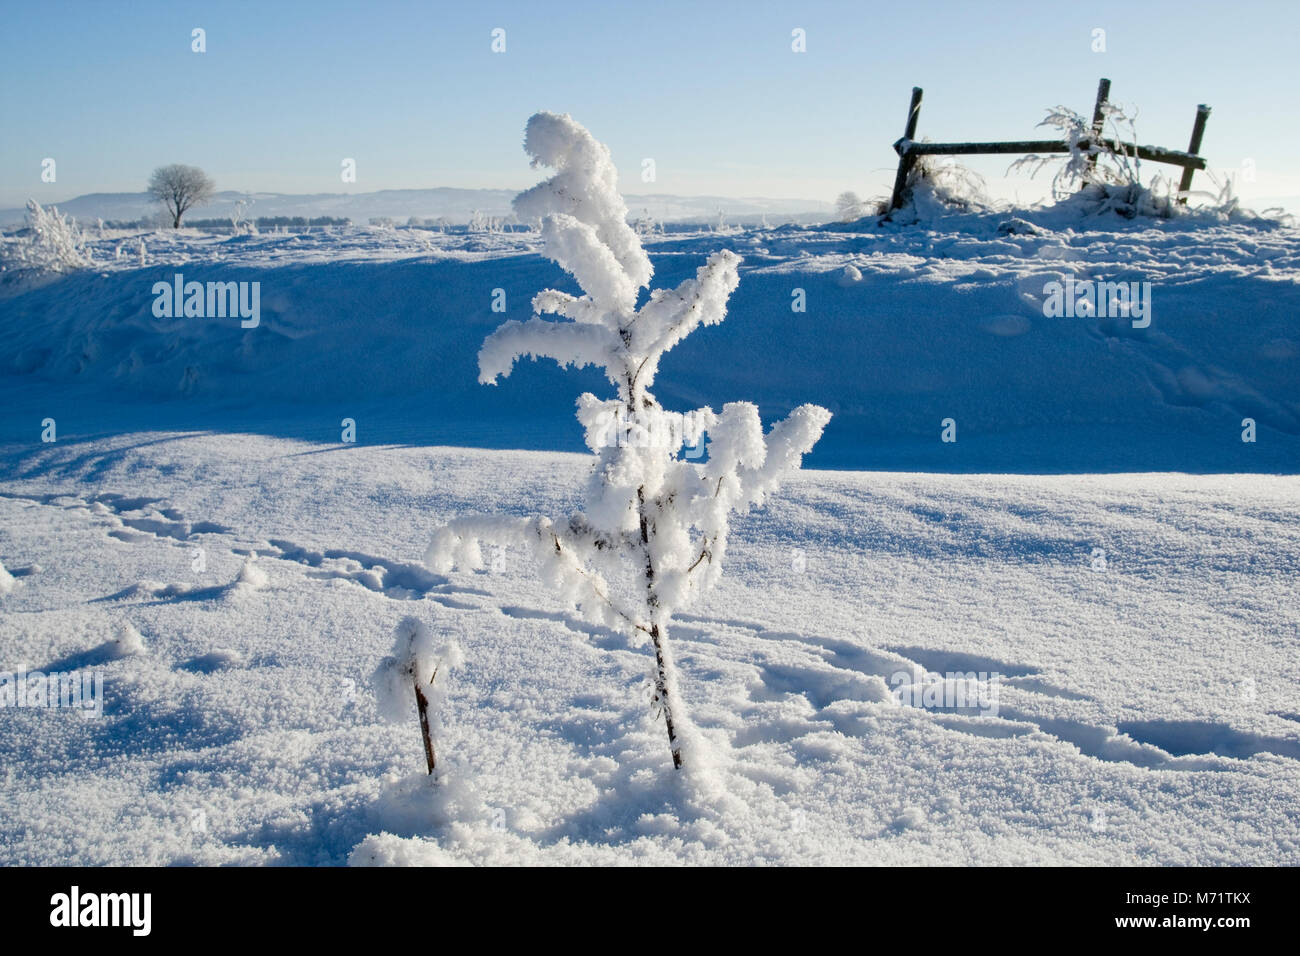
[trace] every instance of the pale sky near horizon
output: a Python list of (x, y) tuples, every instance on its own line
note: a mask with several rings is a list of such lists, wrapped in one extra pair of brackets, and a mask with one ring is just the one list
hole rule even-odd
[[(51, 203), (94, 192), (139, 192), (153, 167), (174, 161), (200, 165), (225, 189), (303, 193), (445, 186), (521, 188), (538, 181), (520, 147), (525, 120), (539, 108), (571, 113), (610, 146), (624, 192), (833, 200), (845, 188), (870, 197), (888, 189), (911, 86), (926, 88), (919, 133), (936, 140), (1051, 138), (1035, 124), (1058, 102), (1089, 114), (1099, 76), (1113, 79), (1113, 101), (1136, 109), (1139, 141), (1185, 150), (1197, 103), (1213, 106), (1202, 151), (1214, 169), (1237, 172), (1241, 198), (1300, 196), (1300, 133), (1296, 130), (1300, 4), (1275, 0), (1060, 3), (917, 1), (898, 3), (719, 1), (699, 10), (693, 4), (340, 2), (108, 3), (65, 0), (21, 4), (5, 0), (0, 34), (0, 206), (19, 206), (29, 197)], [(1005, 174), (1011, 157), (970, 161), (999, 197), (1037, 199), (1046, 193), (1048, 175)], [(340, 181), (342, 159), (356, 159), (356, 183)], [(42, 159), (55, 158), (57, 180), (42, 182)], [(192, 52), (192, 29), (206, 31), (206, 53)], [(794, 29), (806, 31), (806, 53), (791, 50)], [(492, 52), (493, 29), (505, 29), (505, 52)], [(656, 181), (642, 182), (642, 163), (654, 159)], [(1105, 31), (1105, 52), (1094, 51), (1098, 29)]]

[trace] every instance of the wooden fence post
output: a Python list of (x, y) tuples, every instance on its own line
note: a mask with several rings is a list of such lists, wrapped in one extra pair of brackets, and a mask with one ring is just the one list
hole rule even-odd
[[(1197, 113), (1187, 153), (1194, 155), (1199, 155), (1204, 132), (1210, 111), (1210, 107), (1201, 103), (1197, 108)], [(1185, 165), (1179, 185), (1177, 204), (1185, 205), (1187, 201), (1187, 194), (1190, 189), (1195, 168)]]
[(914, 157), (903, 143), (909, 143), (915, 136), (923, 92), (921, 87), (913, 87), (904, 136), (893, 146), (899, 154), (899, 164), (889, 209), (889, 213), (901, 207), (903, 193), (908, 175), (915, 161)]
[[(1103, 108), (1108, 103), (1111, 81), (1107, 78), (1102, 78), (1099, 84), (1092, 122), (1092, 144), (1094, 145), (1101, 140), (1104, 128), (1105, 118)], [(1094, 152), (1088, 159), (1087, 164), (1090, 174), (1095, 167), (1098, 157)]]

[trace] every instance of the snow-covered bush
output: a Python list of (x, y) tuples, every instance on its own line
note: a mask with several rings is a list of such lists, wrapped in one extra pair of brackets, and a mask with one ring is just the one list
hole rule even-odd
[(1258, 211), (1243, 207), (1236, 194), (1234, 177), (1230, 174), (1223, 175), (1222, 183), (1212, 171), (1207, 169), (1205, 174), (1215, 185), (1215, 190), (1189, 190), (1187, 206), (1176, 207), (1186, 215), (1220, 222), (1243, 221), (1270, 222), (1290, 229), (1296, 225), (1296, 218), (1281, 207), (1271, 207)]
[(1012, 163), (1011, 170), (1028, 169), (1031, 177), (1044, 168), (1060, 164), (1051, 182), (1054, 199), (1063, 200), (1089, 185), (1129, 187), (1140, 184), (1140, 160), (1124, 148), (1125, 132), (1130, 143), (1136, 141), (1134, 122), (1120, 107), (1105, 102), (1102, 107), (1103, 125), (1101, 137), (1095, 135), (1089, 121), (1080, 114), (1061, 105), (1048, 110), (1046, 118), (1037, 125), (1058, 129), (1069, 150), (1065, 155), (1038, 156), (1032, 153)]
[(16, 257), (18, 267), (39, 272), (62, 273), (85, 267), (92, 263), (86, 248), (84, 236), (74, 220), (58, 212), (57, 207), (43, 208), (34, 200), (28, 200), (27, 207), (28, 238), (26, 242), (17, 243), (11, 251)]
[(907, 176), (902, 198), (904, 207), (911, 207), (918, 219), (922, 220), (951, 214), (955, 212), (973, 212), (987, 209), (990, 205), (983, 178), (950, 157), (923, 156), (917, 156)]
[(230, 214), (233, 235), (256, 234), (257, 230), (255, 221), (247, 217), (246, 213), (249, 206), (253, 204), (256, 200), (240, 198), (236, 203)]
[(1065, 208), (1077, 208), (1084, 216), (1098, 216), (1112, 213), (1126, 219), (1141, 217), (1154, 218), (1171, 218), (1187, 207), (1178, 206), (1176, 190), (1173, 183), (1157, 174), (1147, 186), (1138, 181), (1126, 184), (1108, 183), (1089, 183), (1063, 200), (1060, 205)]
[(506, 221), (501, 217), (490, 216), (474, 208), (467, 225), (467, 231), (472, 234), (478, 234), (482, 233), (491, 234), (505, 232)]
[(837, 221), (844, 223), (854, 222), (867, 216), (880, 214), (879, 203), (863, 201), (854, 191), (845, 191), (838, 196), (835, 203)]
[(663, 225), (654, 218), (648, 209), (643, 209), (643, 215), (632, 222), (632, 227), (638, 236), (644, 238), (664, 234)]
[[(595, 460), (587, 489), (587, 510), (564, 519), (488, 517), (458, 519), (434, 532), (425, 561), (437, 571), (482, 567), (481, 544), (522, 543), (532, 553), (545, 583), (589, 620), (648, 640), (654, 652), (652, 703), (664, 717), (674, 765), (683, 766), (683, 743), (690, 750), (689, 726), (680, 704), (668, 635), (670, 616), (718, 581), (726, 549), (730, 513), (761, 504), (818, 440), (831, 413), (815, 405), (802, 405), (765, 435), (756, 405), (742, 401), (680, 414), (665, 411), (650, 391), (663, 355), (697, 327), (723, 321), (728, 297), (738, 284), (739, 256), (720, 250), (674, 290), (653, 290), (638, 309), (638, 298), (653, 276), (653, 266), (630, 225), (609, 150), (569, 116), (538, 112), (528, 121), (524, 146), (534, 165), (555, 169), (555, 175), (516, 197), (513, 208), (522, 220), (542, 220), (543, 254), (576, 277), (583, 296), (545, 289), (533, 299), (534, 318), (507, 321), (485, 340), (479, 354), (480, 383), (495, 384), (523, 356), (552, 358), (563, 367), (593, 365), (604, 370), (617, 395), (604, 400), (588, 393), (579, 397), (577, 415)], [(679, 457), (684, 445), (696, 446), (708, 433), (708, 460), (697, 464)]]
[(381, 717), (393, 723), (409, 720), (414, 706), (420, 724), (428, 773), (433, 774), (436, 767), (434, 740), (436, 735), (438, 706), (441, 699), (441, 686), (435, 693), (435, 680), (438, 674), (460, 666), (464, 661), (459, 647), (453, 640), (440, 647), (436, 645), (433, 631), (417, 618), (407, 617), (395, 628), (393, 654), (382, 661), (371, 678)]
[(1089, 121), (1080, 114), (1063, 106), (1048, 110), (1047, 116), (1039, 125), (1059, 129), (1070, 151), (1062, 156), (1026, 156), (1012, 164), (1011, 170), (1027, 168), (1032, 176), (1045, 167), (1059, 164), (1052, 180), (1053, 199), (1079, 208), (1086, 215), (1113, 213), (1125, 218), (1144, 217), (1170, 218), (1180, 212), (1175, 184), (1158, 174), (1146, 185), (1141, 182), (1141, 159), (1124, 144), (1137, 142), (1135, 123), (1122, 108), (1106, 102), (1102, 107), (1103, 124), (1100, 137), (1095, 134)]
[(1052, 180), (1053, 198), (1066, 208), (1074, 208), (1087, 216), (1113, 214), (1125, 218), (1167, 218), (1190, 214), (1208, 214), (1212, 217), (1227, 219), (1243, 216), (1229, 181), (1217, 193), (1193, 192), (1203, 200), (1196, 205), (1179, 204), (1176, 182), (1158, 173), (1144, 185), (1140, 158), (1124, 144), (1137, 142), (1135, 123), (1122, 108), (1107, 103), (1102, 106), (1103, 122), (1102, 136), (1097, 137), (1083, 116), (1062, 106), (1048, 111), (1047, 117), (1041, 124), (1061, 130), (1070, 151), (1062, 156), (1026, 156), (1012, 164), (1011, 169), (1027, 168), (1032, 176), (1045, 167), (1060, 164)]
[(1085, 216), (1098, 216), (1112, 213), (1126, 219), (1141, 218), (1176, 218), (1215, 222), (1270, 222), (1282, 226), (1294, 226), (1294, 218), (1282, 209), (1274, 208), (1258, 212), (1241, 206), (1230, 175), (1221, 182), (1207, 169), (1205, 175), (1215, 183), (1215, 189), (1192, 189), (1184, 197), (1185, 203), (1178, 203), (1179, 195), (1175, 182), (1157, 173), (1147, 185), (1139, 182), (1124, 184), (1098, 183), (1088, 184), (1059, 204), (1062, 208), (1075, 209)]

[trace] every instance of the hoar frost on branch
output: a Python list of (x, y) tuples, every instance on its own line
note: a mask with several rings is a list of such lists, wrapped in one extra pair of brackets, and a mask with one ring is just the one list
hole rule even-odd
[[(648, 637), (655, 653), (653, 704), (664, 717), (674, 765), (681, 768), (690, 737), (679, 697), (667, 630), (671, 615), (718, 581), (726, 549), (730, 513), (760, 505), (818, 440), (831, 414), (820, 406), (802, 405), (765, 435), (756, 405), (744, 401), (680, 414), (665, 411), (650, 391), (662, 356), (698, 326), (720, 323), (739, 280), (740, 257), (726, 250), (712, 254), (694, 276), (672, 290), (653, 290), (639, 309), (637, 299), (652, 277), (653, 267), (628, 219), (609, 150), (569, 116), (543, 112), (529, 118), (524, 145), (534, 167), (554, 168), (556, 175), (515, 197), (514, 208), (520, 219), (542, 221), (543, 253), (575, 277), (585, 295), (544, 290), (533, 298), (534, 318), (507, 321), (486, 339), (479, 353), (480, 383), (495, 384), (523, 356), (552, 358), (563, 367), (592, 365), (603, 369), (617, 395), (605, 400), (586, 392), (578, 400), (577, 415), (596, 460), (587, 488), (587, 510), (566, 519), (485, 517), (461, 518), (435, 531), (425, 561), (439, 572), (482, 566), (481, 544), (523, 544), (532, 552), (544, 582), (592, 622)], [(697, 446), (706, 432), (709, 439), (708, 460), (697, 464), (679, 457), (684, 446)], [(635, 587), (619, 589), (611, 586), (630, 571)]]

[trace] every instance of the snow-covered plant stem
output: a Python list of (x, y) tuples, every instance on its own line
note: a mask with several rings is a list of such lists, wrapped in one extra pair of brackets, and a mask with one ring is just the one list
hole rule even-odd
[[(413, 670), (412, 681), (422, 735), (428, 774), (433, 774), (436, 767), (436, 755), (430, 726), (429, 707), (429, 700)], [(436, 679), (437, 671), (436, 666), (429, 683)]]
[[(603, 400), (589, 393), (579, 396), (577, 415), (596, 460), (588, 484), (587, 511), (562, 519), (461, 518), (435, 531), (425, 561), (440, 572), (482, 565), (480, 544), (524, 543), (533, 553), (545, 583), (595, 623), (648, 637), (655, 654), (652, 703), (663, 715), (675, 768), (689, 763), (687, 725), (667, 635), (671, 615), (718, 581), (731, 512), (759, 505), (818, 439), (830, 415), (825, 409), (804, 404), (764, 436), (756, 405), (731, 402), (719, 414), (706, 407), (682, 414), (665, 411), (650, 391), (662, 356), (697, 327), (723, 321), (728, 298), (738, 285), (740, 257), (726, 250), (713, 253), (695, 275), (672, 290), (653, 290), (638, 309), (639, 292), (648, 286), (654, 270), (628, 218), (609, 151), (569, 116), (542, 112), (529, 119), (524, 144), (535, 165), (554, 168), (557, 174), (515, 198), (514, 209), (521, 221), (542, 220), (543, 253), (575, 277), (584, 296), (546, 289), (533, 297), (533, 319), (507, 321), (486, 339), (479, 353), (480, 383), (495, 384), (522, 356), (550, 357), (562, 365), (602, 367), (617, 396)], [(630, 571), (640, 583), (626, 599), (608, 583)], [(700, 449), (707, 432), (709, 457), (699, 464), (679, 456), (684, 448)]]
[(676, 694), (675, 681), (675, 672), (668, 647), (666, 629), (657, 618), (658, 600), (655, 587), (656, 580), (653, 556), (650, 546), (650, 534), (651, 520), (647, 513), (643, 487), (637, 487), (640, 536), (645, 555), (646, 599), (649, 634), (655, 654), (656, 663), (652, 704), (663, 713), (674, 768), (680, 768), (682, 764), (681, 750), (673, 717)]
[(393, 654), (382, 661), (372, 677), (381, 716), (392, 722), (408, 720), (412, 698), (416, 706), (428, 774), (432, 775), (437, 767), (434, 740), (434, 683), (441, 668), (458, 666), (463, 661), (459, 648), (453, 641), (435, 650), (433, 633), (424, 623), (412, 616), (401, 621), (395, 631)]
[(664, 717), (674, 768), (680, 768), (682, 764), (681, 750), (673, 718), (673, 700), (675, 693), (670, 687), (671, 662), (668, 655), (666, 633), (661, 634), (659, 624), (652, 624), (650, 633), (656, 657), (655, 693), (653, 701), (660, 709)]

